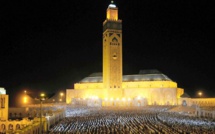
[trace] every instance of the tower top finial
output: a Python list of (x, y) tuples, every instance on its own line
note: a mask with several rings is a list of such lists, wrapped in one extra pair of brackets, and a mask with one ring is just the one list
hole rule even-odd
[(110, 8), (116, 8), (116, 5), (114, 4), (114, 0), (111, 0), (111, 3), (109, 5)]

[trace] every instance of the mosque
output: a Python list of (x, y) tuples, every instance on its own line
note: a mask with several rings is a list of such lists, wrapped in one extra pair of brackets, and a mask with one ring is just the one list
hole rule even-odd
[(181, 88), (177, 88), (177, 83), (173, 81), (164, 74), (163, 74), (157, 70), (140, 70), (139, 74), (123, 75), (122, 72), (123, 67), (122, 64), (122, 46), (123, 48), (122, 39), (122, 20), (118, 19), (118, 9), (112, 0), (107, 9), (106, 15), (106, 19), (103, 23), (103, 73), (94, 73), (84, 78), (79, 82), (74, 84), (74, 89), (67, 89), (67, 96), (66, 100), (68, 104), (94, 106), (132, 106), (155, 105), (177, 105), (180, 97), (185, 91)]
[(215, 98), (190, 98), (185, 92), (184, 94), (184, 89), (178, 87), (176, 82), (172, 80), (167, 76), (157, 70), (140, 70), (139, 74), (123, 75), (122, 56), (123, 51), (122, 50), (123, 45), (122, 40), (122, 20), (118, 19), (118, 9), (112, 0), (107, 9), (106, 14), (106, 19), (103, 23), (103, 73), (94, 73), (84, 78), (80, 81), (74, 84), (74, 89), (66, 89), (66, 103), (69, 104), (83, 106), (134, 106), (157, 105), (185, 105), (189, 106), (194, 105), (215, 105)]

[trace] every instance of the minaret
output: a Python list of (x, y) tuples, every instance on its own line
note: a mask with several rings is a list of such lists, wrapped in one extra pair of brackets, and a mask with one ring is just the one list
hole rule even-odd
[(0, 110), (1, 108), (0, 113), (0, 121), (3, 120), (5, 121), (8, 120), (8, 110), (9, 106), (8, 108), (9, 104), (8, 102), (9, 98), (7, 94), (6, 95), (6, 90), (5, 89), (0, 87)]
[(108, 7), (107, 10), (106, 19), (103, 23), (103, 80), (104, 86), (107, 91), (108, 95), (107, 97), (110, 98), (118, 98), (122, 97), (122, 21), (118, 19), (118, 9), (112, 0), (111, 3)]

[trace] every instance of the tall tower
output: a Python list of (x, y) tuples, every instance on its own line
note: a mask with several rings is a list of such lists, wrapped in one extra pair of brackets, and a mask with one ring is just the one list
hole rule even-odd
[(111, 1), (111, 4), (108, 6), (106, 15), (106, 19), (103, 23), (103, 80), (104, 86), (107, 91), (108, 97), (114, 98), (118, 98), (122, 96), (122, 21), (118, 19), (118, 9), (114, 3), (115, 2)]

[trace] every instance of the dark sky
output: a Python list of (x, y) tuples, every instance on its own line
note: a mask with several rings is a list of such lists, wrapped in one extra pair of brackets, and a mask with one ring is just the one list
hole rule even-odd
[[(25, 89), (35, 92), (45, 91), (52, 92), (73, 88), (73, 84), (92, 73), (102, 71), (102, 24), (106, 16), (106, 10), (111, 0), (75, 0), (44, 1), (9, 1), (0, 3), (0, 42), (1, 46), (0, 67), (0, 87), (4, 87), (10, 96), (10, 105), (14, 104), (13, 100), (17, 95)], [(214, 38), (215, 22), (215, 9), (213, 4), (208, 1), (184, 0), (116, 0), (115, 2), (119, 9), (119, 17), (123, 22), (123, 74), (136, 74), (142, 69), (158, 69), (169, 77), (174, 81), (178, 83), (178, 87), (184, 88), (191, 97), (195, 97), (197, 90), (203, 90), (206, 97), (215, 97), (214, 87), (215, 79), (214, 75), (215, 63), (215, 57), (213, 45), (215, 44)]]

